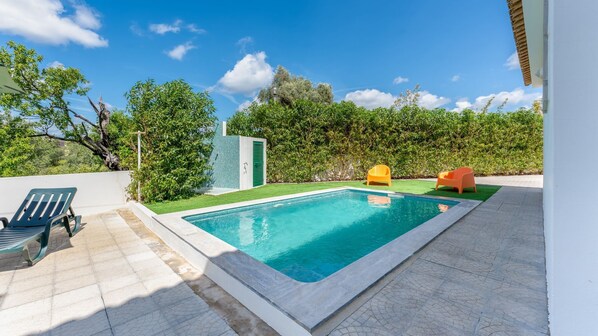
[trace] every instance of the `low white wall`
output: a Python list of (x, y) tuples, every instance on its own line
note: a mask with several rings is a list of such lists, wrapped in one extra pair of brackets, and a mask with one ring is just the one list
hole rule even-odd
[(77, 214), (88, 214), (100, 212), (125, 206), (127, 201), (126, 187), (131, 183), (130, 172), (125, 171), (111, 172), (33, 176), (0, 178), (0, 216), (11, 218), (30, 190), (34, 188), (47, 188), (74, 187), (78, 189), (72, 205), (74, 210)]

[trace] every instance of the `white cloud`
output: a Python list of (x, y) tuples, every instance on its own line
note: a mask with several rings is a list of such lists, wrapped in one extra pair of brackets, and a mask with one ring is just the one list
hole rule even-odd
[(99, 13), (95, 10), (91, 8), (81, 4), (77, 4), (74, 6), (76, 10), (74, 17), (74, 21), (78, 24), (83, 28), (87, 28), (89, 29), (96, 30), (101, 27), (101, 23), (99, 19)]
[(0, 8), (0, 32), (5, 34), (21, 36), (35, 42), (53, 45), (64, 45), (70, 43), (76, 43), (90, 48), (108, 46), (108, 41), (95, 32), (101, 25), (96, 11), (82, 4), (76, 5), (74, 17), (63, 16), (65, 9), (60, 0), (14, 0), (12, 1), (2, 1)]
[(419, 100), (418, 105), (425, 108), (430, 109), (434, 109), (442, 106), (452, 101), (448, 98), (440, 96), (434, 95), (427, 91), (420, 91), (419, 94)]
[(145, 36), (145, 33), (143, 29), (135, 22), (133, 22), (129, 27), (129, 28), (135, 35), (140, 36)]
[(464, 110), (472, 107), (472, 105), (468, 100), (468, 98), (461, 98), (455, 103), (456, 107), (451, 111), (456, 112), (460, 112)]
[(243, 102), (238, 106), (237, 111), (241, 111), (244, 110), (250, 106), (254, 102), (250, 100), (247, 100)]
[(204, 34), (208, 32), (204, 29), (197, 27), (197, 25), (195, 24), (188, 24), (187, 27), (188, 30), (193, 33), (200, 34)]
[(394, 77), (393, 84), (398, 84), (405, 83), (409, 81), (409, 79), (404, 77), (399, 76), (395, 78)]
[(46, 67), (51, 68), (60, 68), (64, 69), (65, 68), (64, 64), (58, 61), (54, 61), (52, 62)]
[[(195, 34), (204, 34), (208, 32), (204, 29), (200, 28), (195, 24), (191, 23), (184, 25), (184, 21), (180, 20), (175, 20), (172, 24), (166, 23), (158, 23), (150, 24), (148, 28), (150, 32), (152, 32), (160, 35), (164, 35), (168, 33), (179, 33), (183, 29)], [(136, 35), (143, 36), (143, 31), (134, 23), (130, 28)]]
[(396, 99), (392, 94), (388, 93), (382, 92), (376, 89), (367, 89), (363, 90), (359, 90), (347, 93), (345, 96), (344, 100), (354, 102), (356, 105), (371, 109), (379, 107), (389, 107), (393, 104)]
[(473, 103), (471, 103), (466, 99), (462, 99), (456, 102), (456, 108), (452, 111), (460, 111), (466, 108), (471, 108), (475, 110), (480, 110), (485, 107), (485, 106), (491, 98), (493, 100), (488, 109), (491, 110), (495, 109), (506, 101), (505, 106), (510, 108), (529, 107), (537, 100), (542, 98), (542, 94), (538, 92), (526, 93), (522, 88), (517, 88), (511, 91), (505, 91), (477, 97)]
[(240, 48), (240, 52), (244, 54), (247, 54), (247, 47), (253, 44), (254, 41), (252, 37), (251, 36), (247, 36), (238, 40), (236, 44)]
[(517, 52), (514, 52), (513, 54), (509, 56), (505, 64), (504, 64), (509, 70), (513, 70), (520, 69), (520, 65), (518, 56)]
[(188, 51), (197, 48), (190, 42), (186, 42), (185, 44), (181, 44), (176, 46), (171, 50), (167, 52), (167, 54), (170, 58), (181, 61), (187, 53)]
[(163, 23), (155, 24), (151, 24), (149, 25), (149, 29), (150, 31), (160, 35), (163, 35), (170, 32), (174, 33), (178, 33), (181, 29), (180, 27), (182, 23), (182, 21), (181, 20), (177, 20), (172, 24), (167, 24)]
[(266, 52), (259, 52), (254, 54), (248, 54), (235, 64), (232, 70), (227, 71), (222, 78), (220, 78), (216, 86), (221, 92), (232, 94), (240, 93), (250, 97), (257, 91), (269, 85), (272, 81), (274, 75), (272, 67), (266, 61)]
[[(380, 107), (391, 107), (398, 97), (394, 96), (390, 93), (382, 92), (376, 89), (366, 89), (364, 90), (359, 90), (347, 93), (344, 99), (345, 100), (354, 102), (356, 105), (365, 107), (369, 109)], [(419, 96), (418, 105), (428, 109), (435, 109), (452, 101), (448, 98), (432, 94), (427, 91), (420, 91)]]
[(452, 82), (456, 82), (460, 80), (460, 75), (453, 75), (451, 78), (451, 80)]

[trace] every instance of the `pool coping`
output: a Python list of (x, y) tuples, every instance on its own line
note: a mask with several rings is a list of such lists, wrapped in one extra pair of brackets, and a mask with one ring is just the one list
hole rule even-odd
[[(169, 238), (164, 240), (197, 267), (204, 270), (205, 274), (230, 293), (281, 334), (319, 334), (325, 332), (321, 327), (340, 310), (349, 304), (415, 253), (476, 207), (481, 201), (411, 194), (351, 187), (335, 188), (248, 201), (152, 216), (161, 226), (169, 231)], [(439, 200), (448, 200), (458, 202), (447, 211), (438, 215), (320, 281), (309, 283), (299, 282), (275, 270), (216, 237), (189, 223), (182, 217), (271, 202), (327, 193), (342, 190), (356, 190), (382, 194), (394, 194)]]

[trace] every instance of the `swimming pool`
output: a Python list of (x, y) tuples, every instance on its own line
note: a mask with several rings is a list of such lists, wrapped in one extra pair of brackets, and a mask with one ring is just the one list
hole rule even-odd
[(198, 215), (183, 217), (187, 221), (280, 272), (298, 281), (313, 282), (321, 280), (450, 208), (459, 202), (390, 194), (385, 194), (355, 190), (343, 190), (324, 194), (302, 197)]
[(139, 217), (151, 216), (143, 221), (173, 249), (282, 335), (323, 335), (328, 333), (374, 292), (367, 289), (384, 284), (385, 275), (396, 269), (411, 256), (482, 202), (476, 201), (404, 194), (357, 188), (343, 187), (338, 188), (211, 207), (161, 215), (137, 213)]

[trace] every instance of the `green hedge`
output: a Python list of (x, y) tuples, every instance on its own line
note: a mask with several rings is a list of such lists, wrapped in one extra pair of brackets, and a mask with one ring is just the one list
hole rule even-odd
[(231, 134), (266, 138), (268, 142), (267, 172), (268, 182), (295, 182), (364, 179), (368, 169), (376, 164), (387, 164), (391, 169), (393, 178), (435, 177), (438, 172), (462, 166), (472, 166), (478, 175), (502, 175), (542, 173), (542, 116), (526, 109), (507, 113), (478, 113), (468, 110), (458, 113), (441, 109), (429, 110), (413, 106), (405, 107), (400, 110), (392, 108), (364, 109), (348, 101), (326, 105), (302, 101), (289, 108), (278, 104), (254, 104), (244, 111), (237, 112), (228, 122)]

